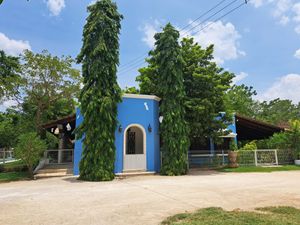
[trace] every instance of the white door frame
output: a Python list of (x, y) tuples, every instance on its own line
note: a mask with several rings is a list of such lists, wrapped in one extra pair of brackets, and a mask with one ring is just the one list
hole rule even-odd
[[(142, 130), (143, 136), (143, 154), (145, 157), (145, 168), (143, 169), (147, 170), (147, 161), (146, 140), (146, 133), (145, 129), (142, 125), (138, 124), (129, 124), (124, 131), (123, 138), (123, 171), (125, 171), (126, 170), (124, 161), (125, 161), (126, 154), (127, 142), (127, 132), (129, 128), (133, 127), (137, 127)], [(137, 169), (139, 169), (138, 167)]]

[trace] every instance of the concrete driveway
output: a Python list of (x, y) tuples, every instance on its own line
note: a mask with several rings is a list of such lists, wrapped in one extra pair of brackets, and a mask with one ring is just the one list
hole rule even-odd
[(284, 205), (294, 206), (300, 208), (300, 172), (250, 173), (246, 174), (228, 173), (219, 173), (211, 171), (204, 172), (194, 172), (190, 175), (179, 177), (169, 177), (155, 176), (135, 177), (102, 183), (81, 182), (72, 177), (66, 178), (56, 178), (33, 181), (24, 181), (0, 184), (0, 224), (11, 225), (45, 225), (68, 224), (76, 225), (93, 224), (128, 224), (132, 225), (157, 224), (165, 218), (177, 213), (194, 210), (205, 207), (216, 206), (231, 210), (237, 208), (250, 210), (256, 207)]

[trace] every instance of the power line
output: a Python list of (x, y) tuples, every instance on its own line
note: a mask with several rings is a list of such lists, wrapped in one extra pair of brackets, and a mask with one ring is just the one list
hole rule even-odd
[[(205, 12), (194, 20), (189, 24), (182, 28), (179, 32), (180, 32), (192, 25), (192, 24), (196, 22), (209, 13), (215, 9), (227, 0), (222, 0), (217, 4), (215, 5), (207, 11)], [(124, 69), (124, 67), (131, 67), (131, 64), (135, 64), (137, 62), (135, 61), (140, 61), (141, 57), (144, 61), (144, 58), (149, 54), (147, 53), (145, 54), (144, 54), (132, 60), (131, 60), (118, 68), (120, 69)]]
[[(237, 10), (248, 3), (251, 0), (244, 0), (246, 1), (242, 3), (216, 19), (212, 22), (203, 27), (199, 30), (194, 33), (194, 35), (200, 32), (209, 27), (216, 22), (221, 19)], [(137, 61), (133, 64), (136, 65), (133, 67), (129, 66), (128, 68), (124, 69), (119, 72), (119, 75), (122, 75), (137, 68), (138, 67), (144, 64), (144, 58), (143, 60), (142, 58), (143, 62), (137, 63), (142, 60), (134, 60)], [(238, 0), (234, 0), (226, 6), (221, 10), (218, 11), (218, 13), (222, 11), (232, 4)], [(193, 27), (193, 29), (202, 25), (202, 24), (207, 21), (204, 21), (200, 23)], [(187, 32), (184, 33), (184, 34), (185, 35)], [(216, 14), (215, 12), (214, 17)]]

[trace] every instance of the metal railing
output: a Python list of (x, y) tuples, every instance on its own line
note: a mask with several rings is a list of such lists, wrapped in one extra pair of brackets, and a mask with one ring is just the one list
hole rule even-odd
[[(259, 149), (257, 150), (241, 150), (237, 151), (238, 154), (237, 161), (240, 166), (265, 166), (280, 165), (293, 164), (294, 159), (294, 155), (292, 150), (288, 149)], [(190, 167), (205, 167), (212, 168), (224, 166), (228, 165), (228, 150), (217, 150), (213, 151), (207, 150), (191, 150), (188, 155), (189, 159), (189, 163)]]
[(14, 153), (13, 149), (8, 149), (10, 150), (4, 149), (0, 149), (0, 163), (2, 164), (13, 161), (15, 160)]
[(74, 159), (74, 149), (52, 149), (45, 151), (44, 156), (44, 157), (46, 160), (45, 164), (69, 164), (73, 163)]

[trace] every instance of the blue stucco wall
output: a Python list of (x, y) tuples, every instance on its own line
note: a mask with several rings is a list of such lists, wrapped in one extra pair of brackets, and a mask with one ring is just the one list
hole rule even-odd
[[(123, 144), (125, 132), (126, 128), (132, 124), (138, 124), (144, 128), (146, 132), (146, 149), (147, 167), (147, 171), (156, 172), (160, 172), (160, 161), (159, 120), (159, 102), (155, 100), (151, 99), (131, 98), (123, 97), (123, 102), (118, 105), (118, 119), (119, 123), (122, 127), (122, 132), (120, 133), (117, 126), (115, 133), (116, 156), (115, 161), (115, 173), (123, 173)], [(81, 158), (82, 148), (82, 144), (81, 140), (77, 140), (75, 144), (74, 155), (74, 175), (79, 175), (79, 163)], [(77, 110), (76, 121), (76, 127), (81, 123), (83, 119), (81, 115), (79, 110)], [(152, 132), (148, 132), (148, 128), (149, 124), (152, 128)]]

